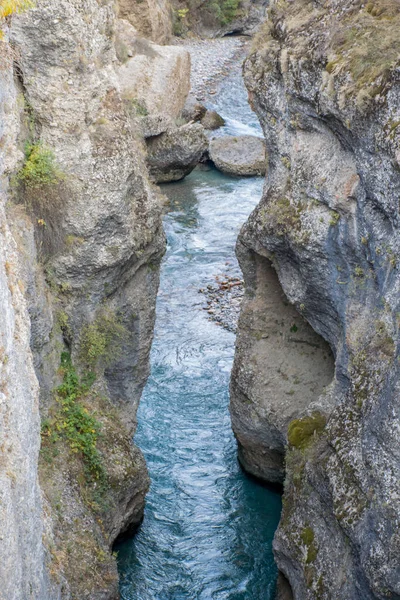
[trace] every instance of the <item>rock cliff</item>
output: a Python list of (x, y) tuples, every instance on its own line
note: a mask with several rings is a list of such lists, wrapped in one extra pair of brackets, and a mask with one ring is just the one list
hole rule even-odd
[(40, 434), (39, 401), (39, 389), (33, 366), (32, 354), (29, 347), (30, 335), (29, 318), (23, 283), (20, 277), (20, 261), (15, 241), (12, 236), (6, 214), (8, 173), (14, 169), (17, 161), (16, 140), (18, 129), (17, 98), (13, 78), (13, 57), (10, 49), (3, 43), (0, 73), (0, 132), (2, 147), (0, 166), (0, 295), (1, 314), (0, 351), (0, 441), (1, 445), (0, 488), (0, 521), (1, 525), (0, 564), (1, 598), (5, 600), (17, 600), (30, 597), (43, 598), (50, 596), (50, 585), (44, 565), (45, 560), (42, 536), (44, 532), (41, 497), (37, 473)]
[(242, 310), (232, 383), (231, 410), (242, 463), (248, 471), (269, 481), (280, 482), (285, 475), (282, 518), (273, 544), (278, 567), (290, 583), (294, 598), (356, 600), (400, 598), (399, 491), (400, 474), (399, 433), (399, 284), (400, 100), (399, 39), (400, 5), (392, 0), (378, 0), (364, 4), (356, 0), (329, 0), (325, 3), (281, 0), (271, 3), (268, 19), (256, 39), (244, 69), (250, 100), (263, 125), (269, 158), (269, 168), (262, 200), (241, 231), (237, 250), (248, 288)]
[(1, 363), (1, 532), (1, 598), (5, 600), (46, 599), (110, 600), (119, 597), (116, 563), (111, 553), (114, 539), (136, 527), (141, 520), (148, 479), (144, 458), (131, 441), (136, 425), (136, 410), (148, 373), (160, 263), (165, 243), (161, 220), (162, 203), (157, 188), (150, 183), (145, 162), (146, 151), (141, 131), (122, 92), (116, 49), (116, 13), (114, 2), (44, 0), (29, 10), (2, 22), (0, 82), (1, 251), (0, 282), (2, 312), (0, 357)]

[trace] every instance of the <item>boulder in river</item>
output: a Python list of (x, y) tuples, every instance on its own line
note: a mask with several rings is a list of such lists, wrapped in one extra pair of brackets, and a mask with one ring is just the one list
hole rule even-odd
[(210, 130), (216, 130), (225, 125), (225, 120), (214, 110), (207, 110), (207, 111), (201, 120), (201, 123), (205, 129)]
[(148, 157), (147, 161), (151, 177), (158, 183), (176, 181), (180, 180), (190, 173), (200, 161), (207, 150), (208, 145), (208, 141), (201, 124), (195, 123), (193, 124), (187, 124), (168, 131), (160, 135), (147, 140)]
[(181, 113), (181, 118), (186, 122), (197, 122), (201, 120), (205, 115), (207, 111), (206, 107), (202, 104), (193, 96), (190, 93), (187, 98), (184, 106)]
[(247, 176), (264, 175), (266, 171), (266, 149), (264, 140), (254, 136), (245, 135), (236, 137), (230, 136), (226, 136), (212, 139), (210, 143), (209, 153), (211, 159), (217, 168), (221, 171), (228, 174), (243, 176)]

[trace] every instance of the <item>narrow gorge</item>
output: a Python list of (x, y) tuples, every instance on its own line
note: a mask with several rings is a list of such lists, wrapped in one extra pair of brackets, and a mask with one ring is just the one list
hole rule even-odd
[(396, 0), (206, 0), (84, 0), (0, 0), (0, 503), (0, 600), (400, 600), (400, 497), (398, 248), (400, 181), (400, 3)]

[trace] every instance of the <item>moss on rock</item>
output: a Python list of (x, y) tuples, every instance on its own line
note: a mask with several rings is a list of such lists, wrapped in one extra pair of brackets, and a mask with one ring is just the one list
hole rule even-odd
[(288, 439), (289, 445), (295, 448), (303, 450), (309, 446), (314, 436), (320, 434), (325, 428), (327, 421), (326, 416), (316, 410), (312, 415), (293, 420), (289, 425), (288, 430)]

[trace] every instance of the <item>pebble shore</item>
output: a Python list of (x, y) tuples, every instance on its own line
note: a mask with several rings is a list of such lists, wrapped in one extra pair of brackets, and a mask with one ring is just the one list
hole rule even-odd
[(239, 59), (245, 56), (246, 48), (249, 43), (249, 38), (239, 36), (202, 40), (198, 39), (190, 40), (184, 40), (176, 39), (175, 44), (182, 46), (189, 51), (191, 58), (191, 94), (199, 101), (203, 102), (215, 95), (218, 91), (218, 85), (225, 76), (229, 74), (229, 70), (234, 63), (236, 66)]

